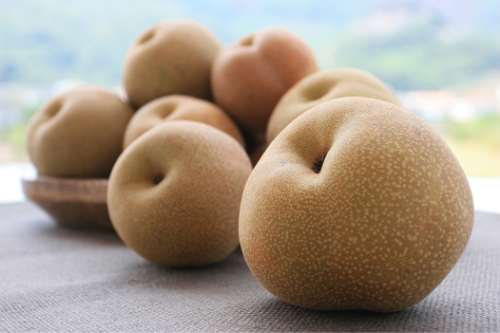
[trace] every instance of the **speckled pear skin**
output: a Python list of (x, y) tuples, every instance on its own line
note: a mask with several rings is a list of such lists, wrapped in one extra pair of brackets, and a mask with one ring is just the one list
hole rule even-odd
[(281, 97), (286, 91), (302, 78), (318, 70), (318, 65), (314, 54), (306, 42), (296, 35), (284, 29), (271, 27), (256, 31), (232, 45), (221, 50), (214, 61), (212, 71), (212, 87), (215, 101), (229, 114), (244, 131), (265, 133), (268, 119), (271, 113)]
[(317, 105), (332, 99), (344, 97), (365, 97), (378, 99), (399, 105), (401, 104), (393, 92), (381, 81), (366, 71), (352, 68), (337, 68), (326, 71), (316, 72), (305, 77), (288, 90), (282, 97), (270, 117), (267, 129), (266, 138), (268, 144), (289, 124), (296, 118), (308, 110)]
[(167, 20), (158, 23), (147, 29), (130, 48), (125, 58), (123, 70), (123, 80), (124, 86), (131, 103), (138, 108), (155, 99), (163, 96), (175, 94), (188, 95), (204, 99), (211, 100), (210, 74), (212, 63), (221, 46), (220, 41), (210, 30), (200, 23), (188, 20)]
[(205, 124), (189, 121), (173, 121), (163, 123), (155, 127), (133, 142), (123, 153), (113, 169), (108, 186), (108, 206), (112, 223), (120, 238), (131, 248), (145, 259), (156, 264), (177, 267), (200, 266), (217, 262), (231, 253), (239, 245), (238, 232), (238, 222), (240, 202), (244, 186), (252, 168), (249, 158), (241, 145), (226, 133)]
[(436, 131), (418, 116), (395, 104), (369, 98), (349, 97), (325, 102), (304, 113), (283, 130), (268, 148), (250, 176), (243, 194), (240, 217), (240, 242), (246, 262), (257, 279), (266, 289), (283, 300), (305, 308), (323, 310), (363, 309), (382, 312), (403, 310), (421, 301), (446, 277), (465, 249), (472, 230), (474, 215), (473, 202), (467, 179), (458, 161)]
[(126, 130), (123, 144), (125, 148), (141, 135), (157, 125), (166, 121), (183, 120), (189, 120), (207, 124), (228, 134), (240, 143), (244, 147), (244, 140), (237, 126), (225, 112), (214, 104), (204, 100), (189, 96), (179, 95), (169, 95), (171, 96), (162, 97), (146, 104), (134, 114)]
[(123, 136), (127, 125), (133, 114), (133, 110), (117, 96), (106, 90), (90, 86), (70, 90), (54, 98), (42, 106), (33, 116), (30, 120), (27, 127), (27, 150), (31, 160), (37, 169), (40, 175), (57, 177), (84, 178), (107, 178), (115, 162), (122, 151)]

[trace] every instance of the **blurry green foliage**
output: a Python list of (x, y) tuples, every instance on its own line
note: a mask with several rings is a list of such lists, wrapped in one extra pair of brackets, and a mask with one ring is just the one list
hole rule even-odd
[(38, 106), (34, 107), (29, 107), (21, 108), (17, 111), (21, 114), (21, 119), (17, 124), (6, 127), (0, 128), (0, 143), (3, 142), (8, 143), (16, 151), (16, 155), (20, 155), (25, 148), (25, 137), (26, 125), (33, 114), (38, 108)]
[(458, 141), (476, 140), (481, 141), (483, 145), (500, 150), (500, 113), (492, 113), (470, 121), (464, 122), (443, 122), (441, 125), (447, 135)]
[[(356, 21), (370, 14), (381, 1), (373, 0), (339, 1), (291, 1), (285, 0), (263, 1), (254, 0), (244, 1), (219, 0), (213, 1), (186, 0), (182, 1), (154, 0), (107, 1), (93, 0), (82, 1), (76, 0), (0, 0), (0, 82), (13, 82), (32, 85), (47, 85), (61, 79), (83, 80), (98, 85), (113, 86), (119, 83), (121, 68), (127, 49), (143, 30), (153, 23), (164, 19), (185, 18), (197, 20), (207, 25), (227, 44), (256, 29), (266, 26), (281, 26), (296, 32), (312, 46), (323, 69), (339, 66), (351, 66), (367, 70), (398, 89), (436, 89), (474, 85), (485, 74), (493, 70), (500, 71), (500, 21), (497, 16), (500, 11), (499, 0), (455, 1), (454, 8), (474, 9), (475, 20), (468, 28), (468, 33), (460, 32), (454, 36), (446, 36), (446, 24), (441, 17), (432, 15), (397, 33), (386, 35), (355, 35), (351, 28)], [(431, 1), (418, 0), (422, 5)]]
[(397, 33), (383, 36), (359, 35), (345, 37), (338, 42), (335, 51), (336, 65), (361, 68), (368, 71), (399, 90), (437, 90), (446, 87), (471, 87), (478, 84), (483, 78), (491, 72), (500, 72), (500, 38), (490, 38), (486, 35), (475, 33), (446, 35), (446, 30), (438, 20), (428, 18)]
[(334, 30), (338, 29), (352, 18), (369, 12), (371, 0), (358, 0), (354, 3), (339, 3), (314, 0), (310, 2), (291, 2), (284, 0), (266, 2), (252, 1), (247, 2), (226, 0), (210, 1), (187, 0), (183, 1), (135, 0), (124, 1), (118, 0), (64, 0), (0, 0), (0, 82), (14, 82), (32, 85), (47, 85), (61, 79), (83, 80), (97, 85), (114, 86), (119, 82), (121, 69), (126, 52), (135, 39), (149, 26), (161, 20), (181, 18), (197, 20), (205, 24), (219, 36), (224, 44), (228, 44), (256, 29), (268, 26), (281, 26), (304, 34), (310, 35), (313, 43), (320, 46), (320, 51)]
[(20, 124), (0, 130), (0, 142), (2, 141), (7, 142), (12, 145), (15, 149), (23, 151), (25, 147), (25, 131), (26, 127), (25, 124)]
[(440, 132), (444, 134), (444, 139), (454, 153), (468, 177), (500, 177), (500, 113), (492, 113), (469, 121), (463, 122), (445, 121), (433, 124)]

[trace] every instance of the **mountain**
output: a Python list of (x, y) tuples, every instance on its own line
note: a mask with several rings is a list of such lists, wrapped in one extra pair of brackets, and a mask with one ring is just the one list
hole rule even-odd
[(500, 23), (496, 16), (500, 11), (500, 2), (496, 0), (397, 0), (311, 1), (218, 0), (212, 1), (187, 0), (183, 1), (137, 0), (124, 1), (116, 0), (88, 0), (84, 2), (75, 0), (0, 0), (0, 83), (15, 83), (29, 85), (48, 85), (60, 79), (84, 80), (98, 85), (111, 86), (118, 84), (124, 56), (129, 46), (146, 27), (159, 20), (175, 18), (187, 18), (201, 21), (216, 33), (227, 45), (253, 30), (270, 25), (284, 27), (293, 31), (306, 40), (315, 51), (323, 69), (340, 66), (353, 66), (368, 70), (399, 89), (436, 89), (440, 87), (459, 86), (475, 83), (482, 77), (498, 70)]

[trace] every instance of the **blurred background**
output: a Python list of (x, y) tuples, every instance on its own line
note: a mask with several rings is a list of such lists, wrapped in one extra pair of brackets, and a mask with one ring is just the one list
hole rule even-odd
[(394, 89), (405, 107), (426, 119), (440, 132), (456, 155), (469, 177), (500, 177), (500, 18), (500, 0), (357, 0), (353, 1), (227, 0), (200, 1), (196, 0), (171, 1), (167, 0), (85, 0), (0, 0), (0, 166), (14, 162), (29, 162), (24, 148), (25, 126), (31, 114), (48, 98), (82, 82), (115, 89), (120, 86), (120, 73), (126, 51), (135, 39), (150, 25), (160, 20), (172, 18), (189, 18), (202, 22), (215, 32), (226, 46), (261, 26), (280, 26), (291, 30), (307, 41), (316, 53), (322, 69), (349, 66), (369, 71)]

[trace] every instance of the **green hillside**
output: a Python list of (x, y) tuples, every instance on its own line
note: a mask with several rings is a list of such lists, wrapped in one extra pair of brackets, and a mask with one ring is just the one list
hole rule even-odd
[[(282, 26), (300, 35), (314, 48), (323, 69), (338, 66), (354, 66), (370, 71), (398, 89), (433, 89), (472, 85), (492, 71), (500, 71), (500, 20), (495, 19), (495, 13), (500, 12), (500, 2), (493, 0), (479, 0), (472, 3), (466, 0), (456, 0), (452, 9), (434, 1), (359, 0), (352, 2), (328, 1), (237, 1), (221, 0), (206, 2), (190, 0), (180, 2), (155, 0), (107, 1), (89, 0), (84, 2), (75, 0), (0, 0), (0, 82), (34, 85), (48, 85), (60, 79), (76, 79), (111, 87), (119, 82), (122, 63), (127, 48), (146, 27), (159, 20), (173, 18), (188, 18), (200, 21), (208, 26), (227, 44), (255, 29), (271, 25)], [(401, 31), (383, 35), (361, 34), (352, 29), (359, 20), (380, 10), (400, 10), (401, 5), (419, 20)], [(469, 20), (461, 19), (462, 12), (471, 12)]]

